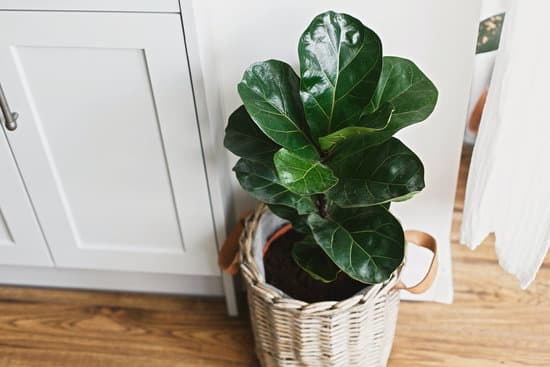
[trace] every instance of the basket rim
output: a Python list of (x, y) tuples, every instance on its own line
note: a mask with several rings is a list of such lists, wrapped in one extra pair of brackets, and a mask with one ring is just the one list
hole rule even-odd
[(374, 299), (380, 294), (395, 292), (394, 287), (398, 282), (402, 265), (391, 275), (389, 279), (382, 283), (367, 285), (363, 290), (352, 296), (342, 301), (323, 301), (310, 303), (298, 300), (287, 295), (277, 288), (267, 283), (263, 279), (253, 258), (252, 251), (252, 240), (261, 217), (268, 209), (265, 204), (260, 203), (252, 213), (245, 219), (244, 228), (239, 239), (240, 249), (240, 268), (246, 283), (249, 290), (254, 292), (275, 307), (302, 313), (332, 313), (336, 311), (342, 311), (358, 305), (362, 305)]

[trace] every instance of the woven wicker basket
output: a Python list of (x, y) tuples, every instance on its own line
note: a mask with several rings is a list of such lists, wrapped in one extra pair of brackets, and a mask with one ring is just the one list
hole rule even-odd
[(319, 302), (310, 304), (290, 298), (272, 286), (265, 283), (254, 260), (252, 242), (260, 218), (266, 209), (262, 204), (247, 219), (240, 240), (240, 266), (246, 286), (257, 355), (263, 367), (280, 366), (304, 366), (381, 367), (386, 365), (391, 349), (395, 332), (399, 303), (399, 293), (395, 287), (398, 282), (398, 271), (385, 283), (370, 286), (352, 297), (340, 302)]

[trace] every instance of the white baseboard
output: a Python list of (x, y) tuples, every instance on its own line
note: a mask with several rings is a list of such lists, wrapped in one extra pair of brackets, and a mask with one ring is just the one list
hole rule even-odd
[(9, 266), (1, 265), (0, 270), (0, 284), (7, 285), (49, 287), (54, 287), (78, 289), (85, 289), (155, 293), (191, 295), (210, 296), (224, 296), (221, 277), (217, 276), (191, 276), (167, 274), (154, 274), (127, 272), (68, 269), (21, 266)]

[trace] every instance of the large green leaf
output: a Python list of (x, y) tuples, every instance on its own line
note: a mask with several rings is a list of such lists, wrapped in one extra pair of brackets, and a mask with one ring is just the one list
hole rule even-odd
[(382, 68), (382, 45), (377, 35), (352, 16), (329, 11), (317, 16), (301, 36), (298, 47), (301, 76), (301, 97), (303, 101), (308, 124), (314, 137), (320, 137), (352, 124), (358, 120), (362, 110), (372, 97)]
[(384, 57), (384, 63), (381, 77), (374, 96), (365, 110), (365, 114), (372, 113), (390, 103), (394, 109), (390, 120), (386, 127), (380, 130), (364, 134), (352, 135), (336, 144), (333, 150), (332, 162), (337, 162), (341, 165), (347, 165), (349, 169), (353, 169), (354, 165), (364, 157), (364, 151), (387, 140), (398, 131), (410, 125), (423, 120), (429, 116), (433, 110), (437, 101), (438, 92), (435, 86), (420, 70), (414, 63), (406, 59), (395, 57)]
[(363, 115), (359, 120), (356, 125), (344, 128), (334, 132), (326, 136), (319, 138), (320, 147), (324, 150), (328, 150), (335, 144), (352, 136), (370, 134), (381, 131), (387, 127), (390, 122), (393, 111), (393, 106), (389, 103), (384, 103), (381, 107), (373, 112)]
[(301, 241), (294, 244), (292, 248), (292, 256), (296, 264), (299, 266), (311, 276), (315, 279), (326, 283), (331, 282), (337, 279), (340, 270), (315, 241), (312, 236), (308, 236)]
[(289, 206), (296, 209), (299, 214), (306, 214), (316, 210), (316, 206), (313, 201), (309, 196), (301, 196), (291, 192), (281, 184), (271, 160), (265, 162), (257, 161), (253, 161), (241, 158), (237, 163), (233, 169), (241, 186), (252, 196), (256, 199), (268, 204), (275, 204)]
[(408, 148), (396, 138), (392, 138), (384, 143), (362, 151), (362, 158), (358, 159), (353, 168), (346, 165), (340, 167), (336, 164), (332, 166), (340, 179), (337, 185), (328, 191), (328, 197), (341, 207), (355, 207), (376, 205), (391, 201), (400, 201), (410, 197), (424, 188), (424, 168), (419, 158)]
[(298, 214), (297, 210), (293, 208), (288, 206), (272, 204), (268, 204), (270, 211), (279, 217), (287, 220), (291, 222), (294, 229), (297, 231), (304, 233), (309, 233), (310, 230), (307, 224), (307, 216)]
[(245, 72), (241, 81), (238, 85), (238, 92), (249, 114), (262, 131), (275, 142), (288, 149), (310, 158), (314, 158), (317, 156), (315, 147), (308, 135), (303, 106), (299, 95), (299, 87), (300, 81), (298, 77), (289, 65), (281, 61), (275, 60), (269, 60), (253, 64)]
[(262, 132), (251, 118), (243, 104), (231, 114), (225, 131), (224, 146), (233, 153), (238, 156), (252, 160), (263, 160), (267, 157), (271, 157), (281, 147), (275, 143)]
[(281, 183), (293, 192), (302, 195), (310, 195), (325, 192), (336, 184), (338, 180), (334, 175), (331, 169), (317, 160), (311, 160), (303, 158), (298, 155), (283, 148), (282, 148), (274, 154), (274, 163), (280, 179)]
[(309, 214), (308, 223), (316, 241), (337, 266), (352, 278), (364, 283), (379, 283), (387, 280), (403, 260), (405, 243), (403, 230), (401, 226), (391, 213), (381, 206), (374, 206), (361, 208), (343, 208), (333, 207), (328, 218), (324, 218), (315, 213)]
[(437, 101), (438, 93), (437, 89), (427, 76), (410, 60), (398, 57), (390, 56), (383, 57), (383, 66), (381, 75), (374, 95), (367, 108), (367, 112), (372, 112), (379, 108), (385, 102), (390, 103), (394, 108), (390, 126), (387, 127), (394, 132), (411, 124), (422, 121), (428, 117), (434, 109)]

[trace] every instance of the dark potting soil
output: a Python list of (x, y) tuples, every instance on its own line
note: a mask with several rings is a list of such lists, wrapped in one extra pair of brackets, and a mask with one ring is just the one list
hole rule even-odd
[(350, 297), (368, 285), (366, 285), (352, 279), (345, 274), (341, 272), (336, 281), (329, 283), (324, 283), (314, 279), (297, 265), (292, 258), (291, 253), (292, 244), (301, 240), (304, 236), (303, 234), (294, 230), (290, 230), (272, 243), (264, 257), (264, 264), (266, 275), (266, 281), (270, 284), (278, 288), (293, 298), (310, 303), (322, 301), (340, 301)]

